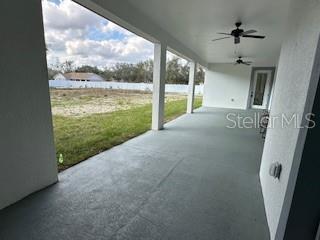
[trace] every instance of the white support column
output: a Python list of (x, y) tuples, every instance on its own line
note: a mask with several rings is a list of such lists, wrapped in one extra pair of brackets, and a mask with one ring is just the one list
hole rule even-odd
[(163, 128), (164, 120), (164, 115), (165, 93), (165, 87), (166, 65), (166, 45), (164, 44), (156, 43), (154, 47), (154, 56), (153, 79), (153, 95), (152, 118), (152, 130), (160, 130)]
[(195, 84), (196, 72), (197, 64), (195, 62), (191, 62), (190, 64), (189, 77), (188, 96), (187, 105), (187, 113), (193, 113), (194, 96), (195, 88)]

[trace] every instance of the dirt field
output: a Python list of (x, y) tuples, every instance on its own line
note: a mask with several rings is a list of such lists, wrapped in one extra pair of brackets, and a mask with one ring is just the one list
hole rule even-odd
[[(72, 117), (82, 117), (97, 113), (105, 113), (129, 109), (131, 108), (148, 104), (152, 102), (152, 93), (148, 92), (127, 90), (94, 89), (50, 89), (52, 111), (53, 115)], [(177, 94), (166, 94), (166, 102), (185, 99), (187, 95)]]
[[(111, 148), (145, 132), (150, 130), (152, 119), (152, 94), (149, 92), (116, 90), (94, 89), (51, 89), (51, 98), (56, 155), (58, 163), (58, 167), (60, 171), (72, 166), (101, 152)], [(186, 95), (172, 94), (166, 94), (166, 102), (164, 114), (164, 121), (167, 122), (185, 113), (187, 106)], [(202, 103), (202, 97), (195, 97), (194, 108), (200, 107)], [(62, 155), (64, 160), (59, 160)]]

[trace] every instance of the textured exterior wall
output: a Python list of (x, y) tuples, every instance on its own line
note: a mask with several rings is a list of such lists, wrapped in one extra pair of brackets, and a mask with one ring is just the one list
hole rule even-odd
[(0, 27), (1, 31), (0, 44), (1, 51), (0, 58), (1, 85), (0, 90), (0, 204), (0, 209), (13, 203), (33, 192), (45, 187), (57, 181), (57, 169), (53, 138), (47, 71), (41, 9), (41, 1), (13, 1), (0, 1)]
[[(318, 42), (320, 30), (320, 2), (315, 0), (293, 0), (291, 5), (287, 36), (283, 43), (279, 63), (271, 109), (271, 116), (299, 114), (301, 116), (306, 112), (311, 111), (312, 103), (318, 79), (311, 76), (314, 68), (315, 53)], [(273, 128), (268, 130), (260, 171), (260, 177), (262, 186), (266, 212), (271, 235), (271, 239), (282, 239), (290, 206), (293, 191), (298, 170), (305, 137), (307, 129), (298, 129), (293, 126), (282, 128), (279, 122)], [(280, 180), (275, 180), (269, 176), (268, 171), (271, 163), (276, 161), (280, 162), (283, 166), (282, 174)], [(300, 118), (298, 124), (303, 124)]]
[(232, 64), (214, 64), (206, 72), (204, 87), (204, 91), (203, 106), (225, 108), (246, 109), (247, 105), (251, 78), (251, 67), (238, 65), (236, 66)]

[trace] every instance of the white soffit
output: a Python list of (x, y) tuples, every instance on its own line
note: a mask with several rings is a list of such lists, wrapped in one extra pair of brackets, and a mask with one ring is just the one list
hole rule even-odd
[[(290, 0), (196, 0), (126, 0), (130, 3), (137, 9), (188, 48), (192, 50), (208, 63), (225, 63), (234, 61), (235, 51), (257, 62), (273, 62), (276, 64), (280, 51), (282, 41), (285, 35)], [(232, 39), (227, 39), (215, 42), (210, 40), (222, 36), (215, 33), (218, 32), (229, 32), (235, 28), (234, 23), (239, 20), (243, 22), (242, 28), (245, 30), (253, 29), (258, 30), (258, 34), (266, 35), (266, 39), (262, 40), (256, 39), (241, 39), (241, 43), (235, 47)]]

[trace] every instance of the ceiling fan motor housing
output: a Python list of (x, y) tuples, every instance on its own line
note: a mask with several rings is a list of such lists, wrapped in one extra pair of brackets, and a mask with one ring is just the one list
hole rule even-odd
[(242, 24), (243, 23), (239, 21), (235, 23), (236, 27), (239, 28)]
[(234, 42), (235, 44), (239, 44), (240, 42), (240, 37), (244, 31), (243, 29), (239, 29), (239, 27), (243, 24), (240, 22), (238, 22), (235, 24), (237, 28), (233, 30), (232, 29), (231, 35), (234, 36)]
[(241, 34), (245, 31), (242, 29), (236, 29), (232, 31), (231, 34), (233, 36), (237, 38), (241, 36)]

